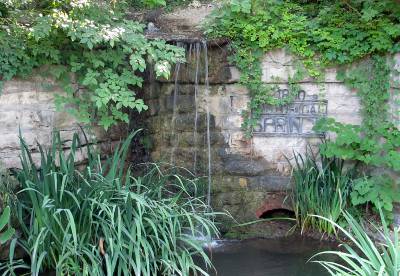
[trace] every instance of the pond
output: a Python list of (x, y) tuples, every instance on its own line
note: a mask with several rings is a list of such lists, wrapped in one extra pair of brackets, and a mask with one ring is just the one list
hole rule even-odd
[(315, 253), (334, 248), (335, 245), (331, 243), (321, 242), (317, 240), (294, 237), (289, 238), (271, 239), (253, 239), (242, 241), (223, 241), (216, 247), (212, 249), (211, 256), (212, 260), (217, 272), (209, 271), (210, 275), (227, 276), (318, 276), (322, 276), (329, 275), (319, 264), (307, 262)]

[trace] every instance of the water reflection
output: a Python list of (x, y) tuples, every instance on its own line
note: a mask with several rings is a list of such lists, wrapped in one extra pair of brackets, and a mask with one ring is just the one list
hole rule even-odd
[(217, 272), (209, 271), (210, 275), (227, 276), (309, 276), (322, 276), (329, 275), (320, 265), (313, 263), (307, 263), (307, 260), (315, 253), (332, 248), (335, 245), (327, 243), (322, 243), (316, 240), (305, 239), (296, 237), (298, 238), (287, 238), (270, 240), (268, 239), (255, 239), (243, 241), (232, 241), (224, 242), (221, 246), (212, 249), (211, 257)]

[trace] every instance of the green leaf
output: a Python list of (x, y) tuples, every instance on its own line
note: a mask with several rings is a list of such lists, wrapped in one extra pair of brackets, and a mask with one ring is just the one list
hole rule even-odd
[(10, 217), (10, 208), (8, 205), (3, 211), (2, 215), (0, 217), (0, 231), (8, 224)]
[(5, 232), (1, 233), (0, 234), (0, 244), (3, 244), (10, 240), (15, 233), (15, 229), (13, 228), (8, 228)]

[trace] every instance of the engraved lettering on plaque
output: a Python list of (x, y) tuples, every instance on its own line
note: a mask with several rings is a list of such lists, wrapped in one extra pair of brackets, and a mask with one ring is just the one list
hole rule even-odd
[[(327, 116), (328, 109), (327, 106), (327, 100), (320, 100), (317, 95), (309, 95), (303, 90), (301, 90), (293, 102), (287, 105), (281, 106), (264, 106), (262, 114), (258, 125), (254, 130), (254, 135), (259, 136), (302, 136), (309, 137), (322, 135), (322, 133), (317, 133), (312, 129), (318, 119)], [(275, 94), (278, 98), (283, 98), (289, 96), (289, 91), (286, 89), (279, 89)]]

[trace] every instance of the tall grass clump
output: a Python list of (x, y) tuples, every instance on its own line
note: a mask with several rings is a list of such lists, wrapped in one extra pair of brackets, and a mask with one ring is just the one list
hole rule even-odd
[(350, 244), (342, 244), (342, 250), (321, 252), (313, 256), (312, 259), (326, 255), (336, 256), (337, 262), (329, 261), (313, 261), (321, 264), (331, 275), (354, 276), (396, 276), (400, 275), (400, 228), (398, 227), (391, 231), (384, 217), (382, 209), (379, 210), (382, 224), (382, 227), (372, 225), (376, 231), (380, 241), (375, 241), (369, 237), (362, 224), (355, 219), (350, 213), (344, 211), (343, 215), (348, 225), (348, 230), (339, 225), (333, 220), (321, 217), (318, 219), (323, 219), (335, 227), (349, 239)]
[[(8, 262), (1, 263), (0, 270), (5, 274), (15, 275), (19, 271), (32, 275), (54, 271), (59, 275), (186, 275), (208, 274), (194, 261), (194, 256), (201, 258), (208, 267), (212, 264), (203, 250), (201, 242), (194, 238), (199, 230), (209, 239), (218, 232), (213, 222), (214, 215), (200, 197), (193, 196), (188, 190), (196, 186), (196, 180), (176, 174), (169, 170), (152, 164), (143, 176), (133, 177), (125, 164), (128, 148), (134, 133), (114, 150), (114, 154), (106, 160), (101, 160), (100, 156), (88, 143), (82, 145), (76, 134), (72, 140), (69, 153), (65, 153), (60, 135), (55, 133), (52, 146), (46, 150), (39, 145), (40, 159), (40, 166), (35, 165), (33, 158), (25, 141), (21, 138), (21, 169), (18, 173), (21, 189), (18, 194), (17, 207), (17, 216), (21, 231), (21, 237), (15, 241), (26, 253), (29, 258), (15, 259), (12, 250)], [(78, 153), (87, 155), (88, 164), (79, 169), (76, 163)]]
[(329, 234), (334, 233), (334, 227), (327, 221), (311, 215), (317, 215), (329, 218), (333, 221), (338, 222), (341, 216), (342, 210), (348, 205), (351, 185), (352, 171), (344, 168), (344, 161), (335, 157), (327, 157), (321, 154), (315, 154), (309, 147), (304, 155), (298, 154), (294, 154), (294, 161), (292, 174), (293, 182), (292, 194), (293, 198), (294, 209), (298, 223), (304, 229), (311, 228)]

